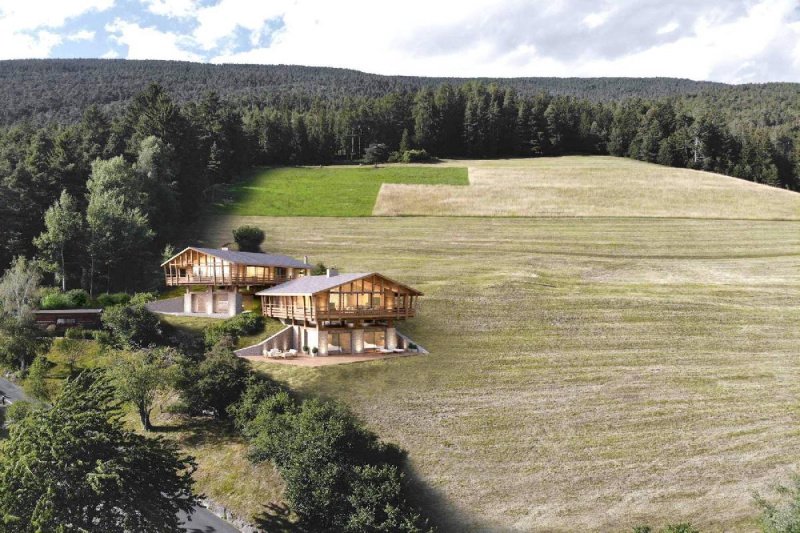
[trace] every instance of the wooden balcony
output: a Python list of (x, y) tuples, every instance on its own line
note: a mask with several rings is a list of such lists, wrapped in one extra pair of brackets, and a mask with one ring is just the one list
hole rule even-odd
[(174, 276), (166, 275), (166, 286), (189, 286), (196, 285), (219, 286), (266, 286), (280, 284), (295, 278), (286, 276), (246, 276), (232, 275), (210, 276), (195, 276), (191, 275), (183, 276)]
[(312, 307), (298, 307), (269, 304), (262, 301), (262, 311), (265, 316), (282, 319), (292, 319), (311, 322), (324, 321), (333, 321), (353, 319), (380, 320), (413, 318), (417, 312), (413, 307), (377, 308), (329, 309), (316, 309)]

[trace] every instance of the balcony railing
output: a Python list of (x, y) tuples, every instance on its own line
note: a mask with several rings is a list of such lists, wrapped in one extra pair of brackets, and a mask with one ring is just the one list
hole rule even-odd
[(411, 307), (405, 307), (383, 308), (373, 307), (342, 309), (318, 309), (311, 307), (297, 307), (268, 304), (262, 304), (262, 310), (265, 315), (270, 317), (313, 321), (320, 320), (334, 320), (351, 318), (376, 319), (387, 319), (392, 318), (397, 319), (414, 317), (417, 311)]
[(214, 276), (196, 276), (192, 275), (184, 276), (171, 276), (167, 275), (166, 280), (166, 286), (201, 285), (237, 286), (252, 285), (256, 286), (261, 285), (272, 285), (282, 283), (295, 278), (287, 276), (240, 276), (236, 275)]

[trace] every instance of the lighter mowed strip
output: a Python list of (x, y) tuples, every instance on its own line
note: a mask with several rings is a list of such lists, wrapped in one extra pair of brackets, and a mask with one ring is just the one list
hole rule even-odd
[(244, 223), (263, 227), (271, 250), (334, 264), (346, 271), (378, 271), (423, 290), (419, 316), (399, 328), (430, 350), (432, 355), (320, 368), (278, 367), (264, 363), (256, 367), (306, 392), (339, 399), (350, 405), (383, 438), (409, 449), (411, 469), (427, 509), (447, 531), (625, 531), (636, 525), (690, 521), (708, 532), (757, 530), (752, 493), (784, 480), (798, 464), (800, 376), (800, 222), (666, 219), (414, 217), (392, 218), (299, 218), (219, 217), (209, 220), (206, 242), (226, 242), (232, 228)]
[(415, 215), (422, 216), (534, 216), (667, 217), (794, 220), (800, 219), (800, 194), (713, 173), (667, 167), (621, 158), (598, 156), (571, 156), (567, 157), (487, 161), (454, 161), (449, 163), (469, 166), (470, 187), (430, 186), (386, 183), (381, 188), (372, 214), (381, 216)]
[(424, 186), (435, 185), (466, 186), (468, 181), (466, 168), (450, 166), (389, 165), (376, 168), (369, 166), (313, 167), (292, 167), (259, 169), (252, 177), (231, 187), (229, 194), (234, 201), (217, 205), (217, 212), (238, 215), (281, 216), (348, 216), (359, 217), (371, 215), (382, 183), (413, 184)]

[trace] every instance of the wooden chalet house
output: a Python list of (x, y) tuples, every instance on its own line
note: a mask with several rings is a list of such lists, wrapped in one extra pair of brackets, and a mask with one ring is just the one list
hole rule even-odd
[(303, 262), (284, 255), (235, 251), (224, 248), (220, 249), (189, 247), (165, 261), (162, 265), (167, 286), (184, 286), (188, 289), (184, 295), (183, 312), (189, 314), (233, 316), (243, 311), (243, 295), (265, 287), (269, 287), (309, 275), (312, 268), (307, 262), (307, 257)]
[(396, 321), (414, 317), (418, 298), (422, 293), (406, 285), (397, 282), (377, 273), (341, 274), (330, 268), (326, 275), (308, 276), (293, 280), (258, 292), (264, 315), (279, 319), (293, 329), (290, 345), (298, 351), (305, 347), (312, 351), (316, 347), (318, 355), (347, 354), (398, 349), (398, 338), (395, 326)]

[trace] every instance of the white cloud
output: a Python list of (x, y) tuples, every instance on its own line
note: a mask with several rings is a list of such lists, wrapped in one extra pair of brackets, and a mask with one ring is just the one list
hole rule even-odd
[(94, 31), (82, 30), (71, 34), (66, 37), (66, 40), (71, 41), (90, 41), (94, 39), (96, 35)]
[(195, 11), (197, 3), (195, 0), (142, 0), (150, 12), (154, 14), (169, 17), (175, 17), (177, 18), (191, 16)]
[[(545, 37), (537, 41), (520, 34), (527, 21), (514, 21), (512, 7), (524, 4), (513, 0), (500, 7), (490, 0), (463, 0), (456, 11), (446, 2), (407, 0), (401, 9), (363, 8), (357, 0), (297, 0), (283, 5), (282, 18), (285, 25), (274, 35), (270, 46), (237, 53), (215, 53), (212, 62), (280, 63), (346, 67), (386, 74), (449, 76), (673, 76), (734, 82), (780, 78), (800, 80), (800, 71), (790, 65), (774, 66), (771, 72), (752, 70), (763, 62), (759, 58), (769, 50), (782, 48), (800, 58), (800, 31), (788, 22), (797, 19), (795, 0), (746, 0), (739, 7), (723, 3), (705, 8), (700, 4), (683, 4), (684, 20), (696, 20), (694, 27), (665, 16), (674, 11), (670, 6), (650, 12), (647, 26), (642, 26), (630, 38), (632, 46), (599, 53), (604, 40), (631, 28), (630, 13), (642, 14), (636, 2), (615, 2), (610, 9), (602, 10), (608, 3), (586, 2), (582, 5), (595, 7), (586, 17), (560, 22), (565, 28), (547, 28), (548, 20), (563, 20), (563, 14), (570, 11), (580, 13), (581, 1), (549, 3), (550, 12), (531, 19), (528, 35), (550, 30), (555, 39), (570, 33), (575, 56), (569, 56), (557, 42), (547, 49)], [(220, 24), (207, 46), (220, 39), (231, 22)], [(421, 24), (419, 13), (426, 13)], [(281, 12), (276, 2), (274, 12)]]
[(660, 27), (657, 31), (657, 35), (663, 35), (668, 34), (673, 32), (679, 28), (679, 24), (675, 21), (672, 21)]
[[(196, 9), (194, 14), (199, 26), (193, 31), (193, 36), (197, 43), (205, 50), (211, 50), (217, 47), (239, 27), (251, 32), (251, 42), (258, 42), (263, 28), (267, 21), (278, 17), (292, 8), (293, 2), (286, 0), (265, 0), (255, 2), (251, 0), (221, 0), (218, 4)], [(314, 12), (309, 12), (308, 16), (314, 16)]]
[(51, 31), (61, 28), (68, 20), (92, 11), (102, 11), (111, 7), (115, 0), (73, 0), (65, 1), (27, 0), (23, 1), (7, 0), (0, 0), (0, 54), (6, 59), (44, 57), (48, 57), (54, 47), (63, 42), (63, 37)]
[(125, 21), (118, 18), (104, 28), (111, 34), (111, 39), (118, 44), (128, 46), (128, 52), (126, 58), (131, 59), (152, 59), (198, 61), (202, 60), (201, 56), (185, 49), (185, 47), (191, 45), (190, 40), (176, 33), (164, 32), (152, 27), (143, 27), (138, 24)]
[(587, 15), (583, 18), (583, 24), (587, 27), (591, 29), (598, 27), (604, 24), (612, 13), (611, 9), (608, 11), (598, 12), (594, 12)]
[(120, 57), (120, 54), (116, 51), (112, 49), (111, 49), (104, 53), (101, 57), (101, 58), (106, 59), (115, 59)]
[[(110, 48), (127, 47), (127, 57), (221, 62), (276, 63), (344, 67), (385, 74), (452, 76), (671, 76), (732, 81), (800, 80), (800, 13), (796, 0), (676, 0), (669, 2), (650, 0), (498, 0), (404, 0), (402, 6), (380, 1), (367, 5), (360, 0), (138, 0), (139, 13), (126, 11), (106, 27)], [(107, 9), (115, 0), (65, 0), (51, 4), (42, 0), (0, 0), (0, 57), (47, 57), (58, 43), (106, 37), (101, 28), (89, 26), (71, 34), (57, 35), (67, 19), (95, 10)], [(144, 25), (140, 16), (163, 17), (157, 27)], [(192, 29), (183, 34), (168, 28), (176, 23)], [(271, 30), (276, 20), (281, 20), (278, 31)], [(269, 46), (261, 45), (270, 31)], [(251, 49), (237, 51), (243, 45)]]

